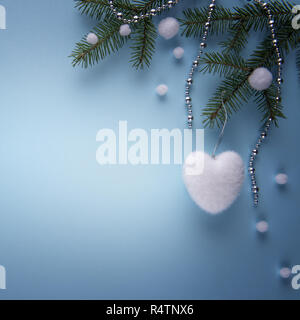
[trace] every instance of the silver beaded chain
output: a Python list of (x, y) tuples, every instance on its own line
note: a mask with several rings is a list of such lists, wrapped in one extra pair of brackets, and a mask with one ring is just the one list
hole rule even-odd
[[(277, 58), (278, 76), (276, 80), (277, 84), (277, 94), (275, 100), (276, 107), (278, 107), (281, 100), (281, 95), (282, 73), (282, 67), (283, 61), (279, 47), (277, 38), (276, 33), (274, 27), (275, 22), (274, 21), (273, 16), (268, 4), (260, 0), (253, 0), (261, 6), (266, 13), (268, 17), (268, 22), (271, 33), (272, 41), (273, 46), (275, 50)], [(259, 137), (256, 142), (255, 147), (252, 151), (250, 156), (249, 165), (249, 172), (251, 180), (253, 198), (254, 206), (258, 206), (259, 193), (259, 189), (257, 185), (254, 164), (260, 147), (264, 139), (266, 138), (268, 130), (269, 130), (273, 119), (270, 117), (266, 122), (262, 131)]]
[(138, 15), (136, 15), (129, 19), (130, 18), (124, 18), (125, 14), (124, 13), (117, 10), (114, 5), (114, 1), (112, 0), (108, 0), (108, 1), (110, 8), (115, 15), (117, 19), (121, 20), (122, 22), (126, 24), (131, 23), (136, 23), (142, 20), (151, 16), (155, 16), (160, 12), (165, 10), (171, 8), (179, 2), (179, 0), (170, 0), (165, 3), (167, 4), (164, 4), (155, 8), (153, 8), (144, 13), (142, 13)]
[(211, 21), (212, 14), (215, 8), (215, 0), (211, 0), (211, 2), (208, 9), (208, 14), (207, 21), (204, 26), (204, 31), (200, 45), (200, 49), (196, 58), (193, 62), (188, 77), (186, 81), (185, 94), (185, 103), (187, 108), (188, 116), (188, 121), (187, 121), (189, 130), (190, 129), (192, 129), (193, 117), (192, 104), (192, 100), (190, 95), (190, 91), (193, 81), (193, 77), (194, 73), (197, 68), (198, 67), (201, 56), (203, 53), (203, 49), (206, 48), (207, 44), (206, 42)]
[[(205, 24), (204, 29), (204, 33), (200, 45), (200, 49), (196, 58), (193, 63), (186, 81), (185, 94), (185, 103), (187, 108), (188, 114), (188, 128), (192, 129), (193, 120), (192, 101), (190, 94), (190, 90), (193, 82), (193, 75), (199, 64), (199, 61), (203, 53), (203, 49), (207, 46), (206, 42), (211, 21), (212, 14), (215, 8), (215, 0), (212, 0), (209, 6), (207, 22)], [(268, 18), (268, 22), (271, 33), (272, 41), (273, 46), (275, 50), (277, 58), (278, 72), (278, 76), (276, 80), (277, 84), (277, 94), (274, 102), (277, 108), (281, 100), (282, 69), (283, 60), (281, 54), (278, 43), (274, 26), (275, 22), (274, 21), (273, 16), (268, 4), (260, 0), (253, 0), (259, 4), (266, 13)], [(270, 118), (266, 121), (264, 128), (256, 142), (255, 148), (252, 150), (249, 163), (249, 172), (251, 179), (253, 197), (255, 206), (258, 205), (259, 191), (256, 181), (255, 171), (254, 164), (259, 149), (262, 143), (265, 138), (273, 120), (274, 119)]]
[[(192, 129), (193, 120), (192, 101), (190, 94), (191, 86), (192, 86), (194, 73), (198, 66), (202, 54), (207, 45), (207, 39), (209, 28), (210, 28), (212, 15), (215, 8), (215, 0), (211, 0), (208, 11), (207, 21), (204, 26), (204, 31), (200, 45), (200, 49), (195, 60), (194, 60), (186, 81), (185, 94), (185, 102), (188, 114), (188, 128)], [(268, 4), (261, 0), (252, 0), (260, 5), (267, 15), (269, 27), (271, 32), (272, 42), (277, 58), (278, 72), (278, 76), (276, 80), (277, 84), (277, 94), (275, 100), (276, 107), (278, 107), (281, 100), (281, 85), (283, 81), (282, 78), (282, 67), (283, 61), (279, 47), (274, 25), (275, 24), (273, 16)], [(249, 172), (251, 180), (254, 205), (258, 206), (259, 190), (256, 182), (256, 178), (254, 164), (258, 151), (270, 128), (273, 119), (269, 118), (266, 122), (264, 128), (256, 142), (255, 147), (251, 153), (249, 163)], [(115, 8), (113, 0), (108, 0), (110, 8), (115, 15), (117, 19), (121, 20), (124, 23), (136, 23), (148, 17), (157, 15), (161, 11), (171, 8), (179, 2), (179, 0), (170, 0), (161, 6), (153, 8), (146, 12), (136, 15), (131, 18), (124, 18), (124, 13), (119, 11)]]

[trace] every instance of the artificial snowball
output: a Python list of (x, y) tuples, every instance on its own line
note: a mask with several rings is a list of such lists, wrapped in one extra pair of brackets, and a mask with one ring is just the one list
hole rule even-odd
[(288, 175), (286, 174), (280, 173), (275, 176), (275, 180), (277, 184), (282, 185), (286, 184), (288, 181)]
[(248, 81), (251, 87), (259, 91), (265, 90), (269, 88), (272, 83), (273, 77), (272, 73), (266, 68), (262, 67), (254, 70), (251, 74), (248, 79)]
[(173, 54), (176, 59), (180, 59), (182, 58), (184, 53), (184, 49), (181, 47), (177, 47), (173, 50)]
[(291, 273), (291, 269), (287, 267), (284, 267), (280, 269), (279, 273), (282, 278), (286, 279), (290, 277)]
[(269, 227), (267, 222), (265, 221), (259, 221), (258, 223), (257, 221), (256, 227), (257, 231), (261, 233), (264, 233), (268, 231), (268, 227)]
[(120, 26), (119, 32), (121, 36), (129, 36), (131, 32), (131, 28), (130, 28), (129, 24), (124, 24)]
[(172, 38), (178, 33), (179, 29), (179, 24), (178, 20), (172, 17), (169, 17), (162, 20), (161, 21), (158, 26), (158, 31), (161, 36), (167, 40), (171, 39)]
[(158, 95), (162, 96), (166, 95), (166, 94), (168, 91), (168, 86), (164, 84), (161, 84), (156, 87), (156, 91)]
[(93, 45), (97, 44), (99, 40), (97, 35), (93, 33), (89, 33), (86, 38), (86, 40), (89, 44)]

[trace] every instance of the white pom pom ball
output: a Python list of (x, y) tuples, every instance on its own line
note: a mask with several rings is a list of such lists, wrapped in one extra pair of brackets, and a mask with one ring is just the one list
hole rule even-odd
[(181, 59), (183, 57), (184, 53), (184, 49), (181, 47), (177, 47), (173, 50), (173, 54), (176, 59)]
[(273, 79), (273, 75), (272, 74), (267, 68), (262, 67), (254, 70), (251, 74), (248, 79), (248, 81), (251, 87), (259, 91), (265, 90), (269, 88), (272, 83)]
[(276, 183), (280, 185), (285, 185), (288, 181), (288, 175), (283, 173), (280, 173), (276, 175), (275, 178)]
[(178, 20), (172, 17), (169, 17), (162, 20), (161, 21), (158, 26), (158, 31), (161, 36), (167, 40), (171, 39), (172, 38), (178, 33), (179, 29), (179, 24)]
[(158, 95), (162, 96), (166, 95), (166, 94), (168, 91), (168, 86), (164, 84), (161, 84), (157, 86), (156, 91)]
[(256, 230), (261, 233), (264, 233), (268, 231), (269, 227), (268, 223), (265, 221), (261, 221), (257, 222), (256, 226)]
[(129, 24), (124, 24), (120, 26), (119, 32), (121, 36), (129, 36), (131, 32), (131, 28), (130, 28)]
[(287, 267), (284, 267), (280, 269), (279, 273), (281, 277), (281, 278), (286, 279), (290, 277), (291, 273), (291, 269)]
[(93, 45), (97, 44), (99, 40), (97, 35), (93, 33), (89, 33), (87, 36), (86, 40), (89, 44)]

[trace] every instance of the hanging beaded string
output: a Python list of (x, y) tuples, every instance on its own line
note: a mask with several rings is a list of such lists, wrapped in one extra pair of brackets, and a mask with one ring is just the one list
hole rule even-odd
[[(268, 18), (268, 22), (271, 33), (273, 47), (274, 47), (277, 59), (278, 72), (278, 76), (276, 80), (277, 84), (277, 94), (274, 102), (278, 108), (278, 106), (281, 100), (281, 95), (282, 73), (282, 67), (283, 61), (279, 47), (277, 38), (276, 33), (274, 27), (274, 21), (273, 16), (268, 4), (260, 0), (253, 0), (259, 4), (266, 13)], [(270, 117), (266, 122), (262, 131), (259, 137), (256, 142), (255, 148), (251, 152), (249, 163), (249, 172), (251, 180), (254, 205), (254, 206), (258, 206), (259, 193), (259, 189), (257, 185), (254, 165), (258, 151), (264, 139), (266, 138), (268, 130), (269, 130), (273, 119)]]
[(136, 23), (148, 17), (157, 15), (158, 13), (167, 9), (171, 8), (179, 2), (179, 0), (170, 0), (161, 6), (156, 7), (149, 10), (145, 13), (141, 13), (140, 15), (136, 15), (129, 19), (125, 18), (124, 17), (125, 14), (117, 10), (114, 5), (114, 1), (112, 0), (108, 0), (108, 1), (110, 8), (117, 18), (126, 24), (129, 23)]
[[(212, 15), (215, 8), (215, 0), (211, 0), (208, 10), (208, 14), (207, 21), (204, 26), (204, 31), (200, 45), (200, 49), (195, 60), (194, 60), (186, 81), (185, 94), (185, 102), (188, 113), (188, 128), (192, 130), (193, 117), (192, 104), (192, 100), (190, 96), (190, 91), (193, 81), (194, 73), (198, 66), (202, 54), (208, 43), (206, 43)], [(273, 16), (268, 4), (260, 0), (248, 0), (253, 1), (260, 5), (267, 15), (269, 27), (271, 32), (272, 42), (277, 58), (278, 71), (277, 84), (277, 95), (275, 100), (276, 108), (281, 100), (282, 67), (283, 61), (279, 47), (274, 26), (274, 21)], [(258, 205), (259, 191), (256, 181), (254, 163), (260, 147), (267, 134), (273, 120), (271, 117), (266, 122), (264, 128), (256, 142), (255, 148), (251, 152), (249, 163), (249, 172), (251, 179), (254, 204), (256, 206)], [(146, 12), (134, 16), (130, 19), (124, 18), (124, 14), (115, 8), (113, 0), (108, 0), (110, 8), (117, 18), (124, 23), (136, 23), (143, 19), (147, 18), (150, 16), (154, 16), (158, 13), (164, 10), (172, 7), (180, 1), (178, 0), (170, 0), (165, 4), (156, 8), (153, 8)]]
[(193, 75), (199, 64), (199, 61), (203, 53), (203, 49), (206, 48), (207, 44), (206, 42), (207, 40), (208, 32), (211, 22), (212, 13), (213, 13), (215, 6), (215, 0), (212, 0), (209, 6), (208, 10), (208, 14), (207, 21), (204, 26), (204, 31), (200, 45), (200, 49), (197, 56), (195, 60), (194, 60), (186, 81), (185, 94), (185, 103), (187, 108), (188, 114), (188, 128), (192, 130), (193, 117), (192, 104), (191, 102), (192, 100), (190, 96), (190, 91), (193, 81)]

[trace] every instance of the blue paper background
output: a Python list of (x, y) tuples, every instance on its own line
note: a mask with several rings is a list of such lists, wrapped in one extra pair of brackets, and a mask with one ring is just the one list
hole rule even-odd
[[(76, 43), (95, 23), (88, 18), (80, 16), (72, 1), (2, 0), (7, 10), (7, 30), (0, 30), (0, 178), (0, 263), (7, 269), (7, 290), (0, 290), (0, 299), (231, 299), (300, 298), (300, 291), (293, 290), (289, 282), (281, 281), (277, 273), (282, 264), (300, 264), (299, 165), (299, 88), (295, 68), (295, 55), (291, 54), (284, 67), (284, 111), (289, 119), (280, 121), (280, 128), (274, 130), (261, 151), (257, 165), (258, 178), (263, 199), (258, 210), (252, 209), (248, 178), (246, 179), (241, 195), (231, 208), (223, 214), (212, 217), (201, 211), (189, 198), (181, 179), (181, 166), (99, 166), (94, 156), (99, 145), (95, 139), (97, 131), (102, 128), (117, 129), (119, 120), (127, 120), (130, 128), (183, 128), (186, 115), (182, 102), (184, 95), (184, 82), (190, 62), (197, 50), (199, 41), (177, 37), (169, 41), (158, 38), (156, 54), (149, 70), (135, 71), (129, 64), (130, 51), (127, 46), (92, 69), (72, 68), (68, 56)], [(231, 149), (236, 150), (247, 161), (250, 148), (257, 137), (261, 115), (252, 103), (232, 117), (219, 151)], [(216, 86), (217, 77), (200, 76), (196, 78), (193, 98), (196, 111), (196, 125), (201, 129), (200, 106), (204, 106)], [(260, 237), (255, 230), (255, 223), (260, 216), (269, 220), (270, 230), (266, 237)], [(289, 174), (289, 182), (287, 188), (279, 188), (274, 182), (274, 174), (283, 170)], [(219, 131), (206, 129), (206, 151), (211, 152)], [(160, 100), (155, 93), (155, 86), (164, 82), (170, 87), (166, 100)], [(179, 64), (172, 56), (172, 48), (181, 44), (185, 50), (185, 56)], [(183, 5), (207, 5), (207, 1), (184, 1), (168, 15), (178, 15)], [(221, 1), (226, 6), (244, 4), (244, 1)], [(210, 39), (210, 43), (216, 43), (216, 39)]]

